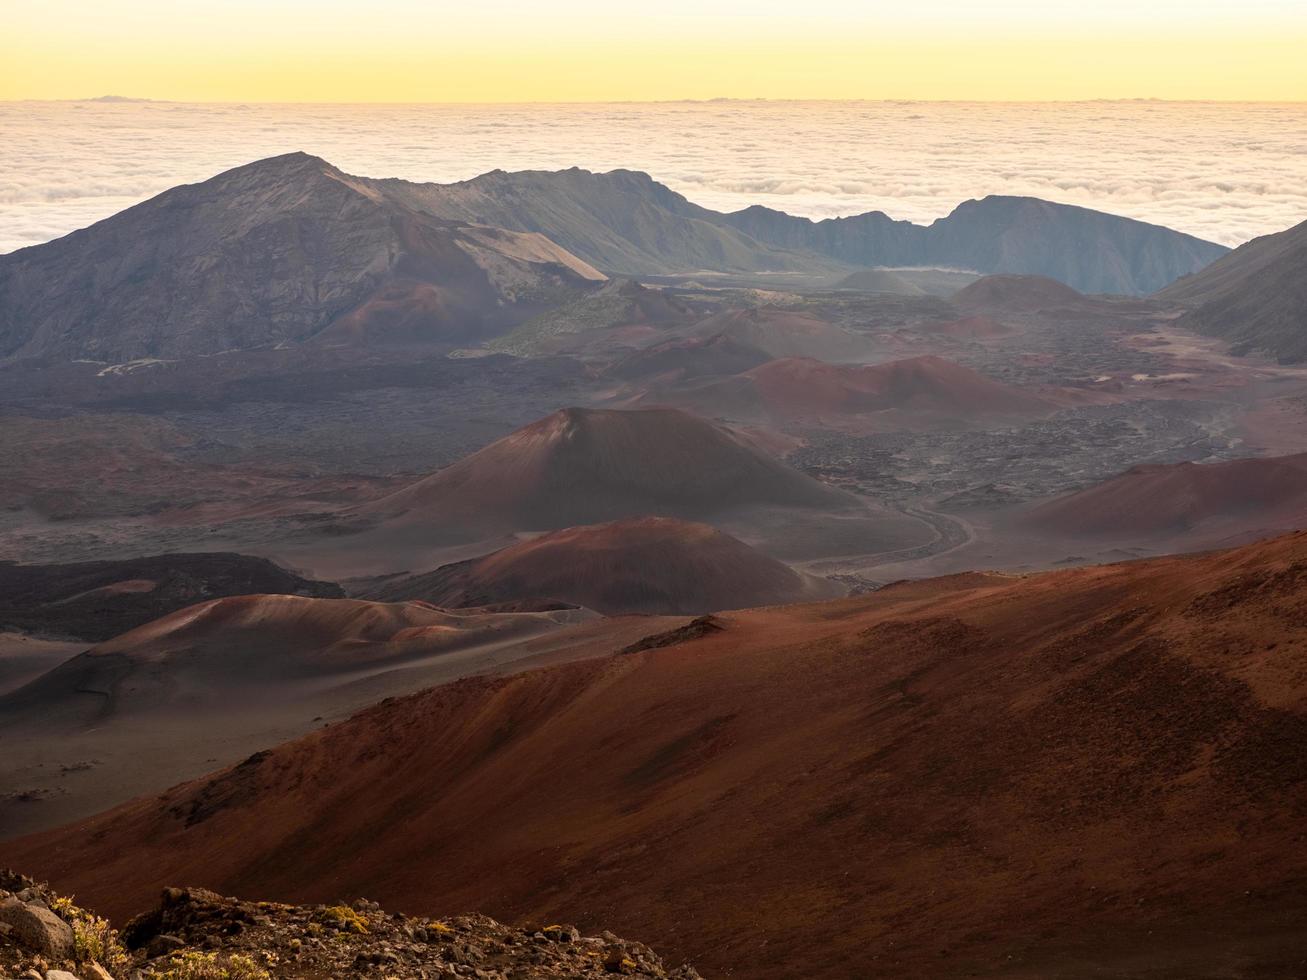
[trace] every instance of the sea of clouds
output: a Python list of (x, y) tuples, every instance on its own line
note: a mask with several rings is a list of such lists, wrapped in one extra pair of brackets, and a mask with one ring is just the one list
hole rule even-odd
[(726, 211), (759, 204), (814, 218), (881, 210), (896, 218), (927, 222), (947, 214), (961, 201), (991, 194), (1030, 195), (1126, 215), (1231, 245), (1307, 220), (1307, 104), (1104, 102), (1053, 104), (720, 101), (688, 103), (556, 105), (238, 105), (147, 102), (0, 102), (0, 252), (46, 241), (97, 221), (177, 184), (194, 182), (255, 159), (298, 149), (320, 155), (350, 173), (444, 182), (465, 179), (492, 169), (642, 169), (699, 204)]

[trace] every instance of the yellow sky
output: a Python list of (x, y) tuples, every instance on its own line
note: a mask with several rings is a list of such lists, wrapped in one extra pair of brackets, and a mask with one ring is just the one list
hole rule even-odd
[(126, 0), (0, 0), (0, 99), (66, 99), (108, 94), (195, 101), (606, 101), (727, 97), (1022, 100), (1112, 98), (1307, 100), (1307, 0), (942, 0), (906, 0), (894, 4), (845, 0), (652, 0), (638, 9), (625, 0), (481, 0), (451, 4), (429, 0)]

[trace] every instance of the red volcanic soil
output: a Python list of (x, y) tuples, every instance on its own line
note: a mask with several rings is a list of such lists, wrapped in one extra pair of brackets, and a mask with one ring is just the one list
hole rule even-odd
[(505, 677), (470, 679), (384, 704), (238, 766), (54, 832), (0, 844), (0, 863), (23, 868), (117, 917), (153, 905), (159, 887), (175, 881), (296, 902), (365, 894), (401, 910), (437, 914), (475, 908), (507, 919), (561, 920), (642, 936), (714, 977), (1301, 977), (1307, 956), (1307, 752), (1307, 535), (1299, 534), (1235, 551), (1017, 577), (973, 575), (901, 585), (835, 602), (729, 614), (672, 645)]
[(1012, 312), (1037, 312), (1045, 310), (1082, 307), (1088, 299), (1076, 290), (1056, 280), (1041, 276), (1005, 274), (986, 276), (962, 288), (951, 297), (952, 304), (963, 310), (996, 310)]
[(1044, 532), (1080, 536), (1112, 536), (1131, 539), (1184, 532), (1209, 524), (1232, 534), (1234, 522), (1251, 531), (1291, 527), (1307, 521), (1307, 453), (1282, 457), (1243, 459), (1209, 464), (1143, 465), (1088, 489), (1059, 498), (1033, 509), (1024, 522)]
[(557, 531), (485, 556), (387, 584), (369, 597), (384, 600), (422, 599), (442, 607), (484, 606), (520, 599), (553, 597), (611, 615), (626, 613), (687, 614), (829, 597), (844, 591), (832, 583), (799, 572), (708, 525), (669, 518), (647, 517)]
[(701, 322), (694, 327), (695, 335), (707, 337), (723, 335), (734, 341), (762, 351), (771, 357), (808, 357), (834, 361), (854, 360), (868, 352), (869, 342), (830, 322), (813, 315), (771, 307), (726, 310)]
[(695, 518), (758, 505), (830, 509), (857, 506), (860, 502), (791, 468), (736, 435), (705, 420), (671, 408), (628, 411), (567, 408), (526, 426), (476, 453), (396, 493), (359, 508), (360, 513), (406, 528), (438, 534), (472, 534), (488, 531), (545, 530), (649, 514)]

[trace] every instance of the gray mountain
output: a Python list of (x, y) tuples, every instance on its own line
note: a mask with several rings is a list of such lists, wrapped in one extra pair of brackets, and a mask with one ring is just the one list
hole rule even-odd
[(1161, 298), (1192, 308), (1180, 322), (1194, 330), (1229, 340), (1238, 348), (1265, 351), (1285, 361), (1307, 361), (1307, 221), (1285, 231), (1253, 239), (1195, 275), (1181, 279), (1156, 294)]
[(702, 270), (739, 273), (792, 271), (846, 277), (856, 268), (924, 266), (962, 268), (984, 273), (1038, 274), (1053, 277), (1085, 293), (1147, 294), (1218, 259), (1228, 248), (1159, 226), (1084, 208), (1021, 197), (993, 196), (960, 204), (950, 215), (925, 226), (892, 219), (880, 212), (816, 221), (757, 206), (727, 214), (700, 207), (643, 173), (624, 170), (598, 174), (575, 168), (558, 172), (493, 172), (456, 184), (415, 184), (397, 180), (371, 182), (411, 207), (448, 218), (541, 233), (606, 272), (637, 276), (693, 273)]
[(933, 266), (968, 269), (985, 273), (1012, 273), (1049, 276), (1086, 293), (1147, 294), (1180, 276), (1195, 272), (1225, 254), (1229, 249), (1167, 228), (1093, 210), (1025, 197), (992, 196), (962, 203), (951, 214), (926, 226), (895, 220), (880, 212), (814, 221), (757, 206), (723, 216), (725, 222), (764, 242), (793, 249), (806, 249), (859, 266)]
[(572, 296), (575, 288), (604, 278), (589, 265), (538, 234), (479, 227), (418, 212), (317, 158), (297, 153), (248, 164), (196, 185), (184, 185), (56, 241), (0, 255), (0, 358), (43, 355), (111, 360), (182, 356), (314, 340), (327, 343), (457, 341), (498, 331)]

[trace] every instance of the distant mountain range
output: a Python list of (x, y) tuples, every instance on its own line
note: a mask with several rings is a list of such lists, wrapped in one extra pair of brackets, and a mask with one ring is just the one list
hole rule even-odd
[(822, 271), (834, 263), (846, 267), (934, 266), (1051, 276), (1085, 293), (1147, 294), (1207, 265), (1228, 251), (1226, 247), (1154, 225), (1092, 210), (1023, 197), (993, 196), (961, 203), (951, 214), (926, 226), (895, 220), (881, 212), (815, 221), (759, 206), (725, 214), (696, 205), (643, 173), (621, 170), (599, 174), (575, 168), (559, 172), (492, 172), (469, 181), (444, 185), (388, 180), (375, 183), (414, 208), (449, 218), (540, 233), (605, 271), (629, 275), (656, 275), (716, 271)]
[(1160, 297), (1192, 308), (1182, 321), (1186, 327), (1231, 341), (1238, 348), (1264, 351), (1286, 361), (1307, 360), (1307, 221), (1285, 231), (1252, 240), (1200, 272), (1180, 280), (1158, 293)]
[(500, 335), (526, 319), (573, 300), (606, 273), (642, 276), (706, 273), (792, 273), (836, 285), (861, 267), (924, 265), (1051, 276), (1082, 291), (1148, 293), (1221, 257), (1224, 247), (1139, 221), (1031, 199), (994, 197), (962, 204), (949, 216), (924, 227), (874, 214), (815, 222), (758, 207), (727, 215), (695, 205), (645, 174), (628, 171), (494, 172), (448, 186), (353, 177), (308, 154), (294, 153), (248, 164), (196, 185), (180, 186), (65, 238), (0, 256), (0, 358), (43, 356), (105, 360), (185, 356), (290, 343), (463, 343)]

